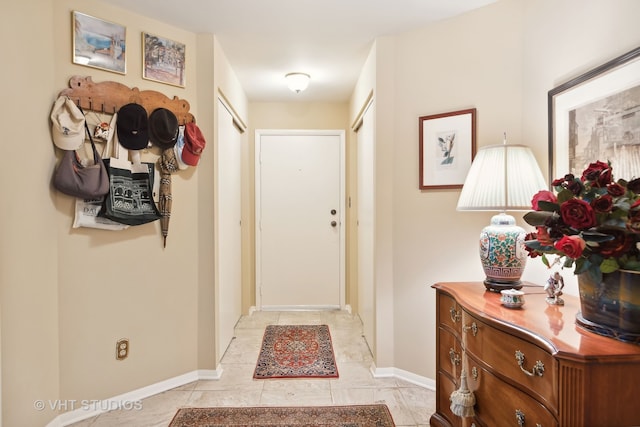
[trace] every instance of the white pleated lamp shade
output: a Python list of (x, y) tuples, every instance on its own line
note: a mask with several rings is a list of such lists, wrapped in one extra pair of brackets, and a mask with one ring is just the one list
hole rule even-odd
[(517, 225), (514, 217), (505, 213), (509, 210), (528, 210), (532, 208), (532, 198), (539, 191), (546, 188), (546, 183), (534, 156), (528, 147), (521, 145), (509, 145), (505, 144), (484, 147), (477, 152), (464, 183), (456, 210), (465, 211), (496, 211), (500, 212), (492, 217), (490, 224), (480, 232), (479, 248), (480, 260), (486, 276), (484, 284), (488, 291), (499, 292), (508, 289), (519, 289), (523, 286), (520, 279), (525, 267), (527, 256), (524, 243), (526, 233), (524, 229)]
[(531, 199), (538, 191), (548, 188), (545, 180), (533, 154), (527, 146), (521, 145), (500, 144), (481, 148), (477, 153), (470, 168), (458, 201), (457, 210), (495, 211), (520, 210), (531, 210)]

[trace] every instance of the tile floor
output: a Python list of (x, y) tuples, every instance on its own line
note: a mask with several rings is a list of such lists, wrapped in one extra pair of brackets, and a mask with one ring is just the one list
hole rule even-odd
[[(428, 426), (430, 416), (435, 410), (435, 392), (399, 379), (389, 378), (374, 379), (369, 370), (372, 360), (371, 353), (362, 335), (362, 326), (358, 317), (343, 311), (298, 311), (294, 312), (256, 312), (249, 316), (243, 316), (236, 325), (235, 337), (229, 346), (221, 361), (223, 372), (221, 379), (197, 381), (142, 400), (142, 409), (134, 411), (113, 411), (73, 424), (73, 427), (124, 426), (142, 426), (167, 427), (179, 407), (244, 406), (280, 406), (335, 405), (385, 403), (389, 408), (396, 426)], [(253, 380), (253, 374), (265, 328), (269, 324), (325, 324), (329, 326), (340, 377), (336, 379), (317, 379)]]

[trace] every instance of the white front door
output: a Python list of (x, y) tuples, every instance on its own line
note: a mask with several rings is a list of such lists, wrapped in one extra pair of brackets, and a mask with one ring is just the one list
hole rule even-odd
[(344, 131), (256, 131), (256, 302), (260, 309), (304, 309), (341, 308), (344, 304), (344, 235), (342, 226), (344, 221)]

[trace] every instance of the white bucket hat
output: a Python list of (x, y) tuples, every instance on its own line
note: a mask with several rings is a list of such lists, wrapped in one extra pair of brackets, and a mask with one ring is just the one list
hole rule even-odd
[(76, 150), (82, 146), (85, 138), (85, 118), (82, 112), (71, 99), (65, 96), (59, 96), (55, 102), (51, 113), (52, 131), (52, 136), (54, 144), (59, 148), (63, 150)]

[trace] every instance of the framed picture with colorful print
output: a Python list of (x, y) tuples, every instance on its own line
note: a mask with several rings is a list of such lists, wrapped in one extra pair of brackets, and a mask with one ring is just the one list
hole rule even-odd
[(143, 57), (143, 78), (167, 84), (181, 87), (185, 87), (186, 83), (185, 64), (185, 44), (174, 41), (169, 39), (143, 32), (142, 35)]
[(640, 177), (640, 46), (580, 75), (548, 91), (549, 183), (569, 173), (580, 176), (590, 163), (597, 161), (611, 162), (615, 176), (630, 179)]
[(476, 151), (476, 108), (468, 109), (419, 117), (419, 186), (420, 190), (431, 189), (454, 189), (462, 187)]
[(121, 25), (78, 12), (72, 11), (73, 33), (72, 59), (73, 63), (126, 75), (126, 27)]

